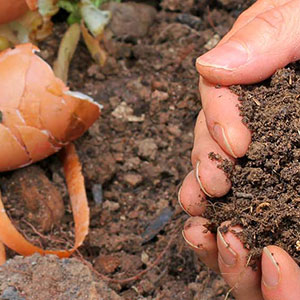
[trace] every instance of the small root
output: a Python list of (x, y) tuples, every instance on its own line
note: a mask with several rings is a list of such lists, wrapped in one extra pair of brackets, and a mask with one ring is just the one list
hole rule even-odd
[(264, 203), (260, 203), (257, 207), (256, 209), (256, 213), (259, 213), (263, 208), (271, 206), (270, 205), (270, 203), (266, 202), (262, 202)]
[(235, 287), (236, 286), (234, 286), (230, 288), (227, 292), (225, 296), (224, 300), (227, 300), (230, 294)]
[(95, 270), (91, 264), (83, 258), (83, 257), (79, 251), (76, 251), (79, 256), (79, 260), (85, 264), (91, 271), (103, 280), (111, 283), (115, 283), (123, 285), (133, 281), (135, 281), (139, 279), (145, 274), (158, 265), (161, 260), (166, 253), (170, 248), (177, 235), (177, 231), (173, 233), (173, 234), (169, 240), (169, 241), (163, 250), (157, 257), (153, 263), (149, 264), (149, 266), (144, 270), (143, 270), (135, 275), (124, 279), (115, 279), (107, 276)]

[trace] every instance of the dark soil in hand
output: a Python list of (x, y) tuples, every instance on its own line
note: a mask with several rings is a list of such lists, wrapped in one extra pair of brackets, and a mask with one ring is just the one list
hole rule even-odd
[(244, 122), (252, 132), (252, 142), (245, 157), (239, 159), (235, 167), (223, 163), (223, 167), (229, 172), (229, 176), (232, 182), (232, 191), (219, 202), (214, 202), (207, 212), (207, 217), (212, 220), (211, 229), (215, 230), (223, 221), (231, 220), (232, 225), (240, 225), (244, 228), (240, 237), (246, 248), (250, 250), (251, 258), (258, 258), (261, 254), (262, 248), (269, 245), (277, 245), (286, 250), (300, 266), (300, 167), (299, 163), (300, 149), (300, 64), (296, 63), (289, 68), (280, 70), (269, 80), (260, 85), (234, 87), (233, 91), (240, 96), (241, 104), (241, 112)]

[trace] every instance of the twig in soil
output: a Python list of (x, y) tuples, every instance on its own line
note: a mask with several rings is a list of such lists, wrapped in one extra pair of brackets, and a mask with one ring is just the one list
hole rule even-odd
[(76, 251), (79, 255), (79, 257), (80, 261), (84, 263), (91, 271), (103, 280), (111, 283), (124, 284), (128, 283), (132, 281), (135, 281), (141, 278), (144, 274), (148, 272), (156, 266), (158, 265), (162, 258), (170, 248), (177, 235), (177, 231), (175, 232), (174, 232), (169, 241), (162, 252), (158, 255), (154, 262), (149, 265), (146, 269), (140, 272), (133, 276), (123, 279), (117, 279), (111, 278), (95, 270), (91, 264), (86, 260), (83, 257), (79, 251), (77, 249)]
[(230, 294), (235, 287), (236, 286), (234, 286), (230, 288), (227, 292), (225, 296), (224, 300), (227, 300)]
[(41, 233), (29, 222), (24, 219), (22, 219), (22, 222), (29, 226), (35, 234), (39, 236), (40, 238), (44, 239), (48, 239), (47, 236), (46, 236)]
[(211, 12), (209, 6), (206, 7), (207, 13), (207, 20), (210, 26), (211, 26), (215, 33), (218, 33), (216, 29), (216, 27), (213, 21), (211, 16)]
[[(26, 234), (26, 230), (21, 230), (20, 228), (20, 231), (25, 238), (29, 241), (32, 239)], [(37, 241), (39, 245), (39, 247), (42, 247), (42, 242), (38, 239)], [(26, 224), (25, 220), (20, 220), (23, 222)]]
[(252, 98), (252, 99), (255, 103), (257, 106), (261, 106), (261, 103), (259, 102), (260, 101), (255, 98)]
[[(249, 256), (246, 263), (245, 268), (240, 274), (240, 280), (241, 278), (246, 271), (247, 268), (250, 264), (252, 257), (252, 255), (249, 255)], [(230, 294), (234, 289), (235, 288), (236, 288), (239, 282), (238, 280), (227, 292), (225, 296), (224, 300), (227, 300)]]
[(182, 63), (195, 48), (195, 44), (193, 43), (189, 45), (180, 50), (177, 56), (178, 57), (177, 62), (177, 68), (179, 68), (180, 67)]
[(259, 213), (263, 208), (271, 206), (269, 205), (271, 204), (267, 202), (263, 202), (259, 204), (256, 209), (256, 212)]
[(159, 283), (163, 277), (164, 277), (168, 270), (168, 267), (167, 267), (161, 272), (160, 272), (159, 276), (157, 278), (154, 283), (154, 287), (156, 284), (160, 284)]
[(235, 193), (236, 197), (248, 199), (252, 199), (253, 197), (253, 195), (249, 193), (239, 192), (237, 192)]
[[(52, 236), (49, 237), (49, 236), (44, 235), (37, 230), (32, 224), (24, 219), (23, 218), (22, 222), (29, 226), (35, 234), (39, 236), (42, 240), (52, 241), (57, 243), (60, 244), (66, 244), (67, 241), (70, 245), (71, 243), (70, 241), (57, 238), (56, 238)], [(42, 246), (42, 242), (40, 240), (39, 242), (40, 246)]]
[(247, 268), (250, 264), (252, 257), (252, 255), (248, 255), (250, 256), (248, 257), (247, 262), (245, 267)]

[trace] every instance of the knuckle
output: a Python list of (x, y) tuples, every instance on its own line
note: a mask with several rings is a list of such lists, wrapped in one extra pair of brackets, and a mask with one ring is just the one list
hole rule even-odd
[(254, 4), (248, 9), (241, 13), (239, 17), (237, 19), (236, 23), (242, 24), (246, 24), (253, 19), (255, 19), (259, 13), (270, 12), (270, 11), (279, 9), (280, 6), (284, 0), (257, 0), (255, 4)]
[(279, 35), (281, 34), (284, 27), (286, 23), (286, 19), (281, 9), (282, 8), (276, 8), (276, 7), (266, 12), (258, 15), (257, 14), (256, 19), (264, 24), (262, 25), (266, 27), (273, 33), (271, 34)]

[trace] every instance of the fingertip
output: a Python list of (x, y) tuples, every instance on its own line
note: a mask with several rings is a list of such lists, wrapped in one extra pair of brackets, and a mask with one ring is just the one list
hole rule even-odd
[(238, 226), (230, 227), (230, 222), (228, 221), (223, 223), (218, 229), (217, 232), (217, 244), (219, 252), (219, 258), (220, 264), (225, 266), (226, 268), (230, 267), (235, 268), (238, 262), (239, 264), (242, 258), (243, 261), (249, 252), (243, 247), (241, 242), (236, 235), (243, 230)]
[(257, 6), (257, 9), (249, 9), (249, 13), (243, 17), (243, 19), (216, 47), (198, 58), (196, 64), (198, 72), (209, 81), (215, 83), (223, 85), (242, 84), (249, 84), (261, 81), (269, 77), (277, 70), (285, 66), (291, 62), (299, 59), (300, 55), (299, 41), (300, 41), (298, 29), (300, 22), (298, 17), (300, 10), (298, 1), (288, 1), (284, 4), (280, 3), (269, 3), (273, 1), (258, 1), (268, 3), (270, 6), (268, 9)]
[(236, 298), (237, 299), (263, 299), (260, 290), (260, 272), (258, 267), (256, 270), (249, 266), (249, 252), (243, 245), (238, 236), (238, 235), (242, 230), (242, 228), (238, 226), (231, 227), (228, 221), (222, 224), (218, 230), (217, 242), (219, 254), (219, 258), (218, 258), (220, 270), (226, 282), (232, 287), (232, 291)]
[(206, 226), (209, 222), (207, 219), (200, 217), (190, 217), (186, 222), (184, 226), (184, 230), (182, 232), (183, 237), (189, 246), (197, 255), (202, 262), (215, 271), (218, 271), (217, 254), (217, 248), (215, 235), (208, 230)]
[(281, 299), (285, 299), (289, 300), (300, 299), (300, 268), (290, 255), (284, 250), (277, 246), (268, 246), (263, 249), (262, 260), (262, 279), (261, 286), (263, 294), (266, 300)]
[[(243, 157), (246, 153), (251, 142), (251, 133), (247, 127), (239, 120), (239, 116), (237, 117), (233, 116), (231, 123), (228, 122), (229, 116), (223, 117), (218, 117), (212, 115), (211, 118), (217, 118), (207, 125), (209, 129), (214, 138), (220, 146), (226, 153), (234, 158), (238, 158)], [(210, 117), (208, 117), (208, 122), (210, 121)], [(218, 110), (222, 108), (217, 108)]]
[(280, 269), (275, 257), (273, 253), (274, 249), (272, 251), (272, 247), (268, 248), (269, 247), (264, 247), (262, 257), (262, 285), (264, 285), (267, 289), (274, 288), (278, 285), (280, 278)]
[(231, 182), (225, 172), (218, 166), (222, 163), (213, 161), (209, 158), (203, 160), (202, 161), (198, 160), (195, 166), (195, 176), (199, 185), (201, 189), (208, 197), (212, 198), (221, 197), (228, 193), (231, 187)]
[(232, 150), (232, 151), (237, 159), (238, 158), (243, 157), (246, 153), (248, 149), (251, 142), (251, 134), (250, 130), (246, 127), (246, 125), (241, 122), (237, 123), (239, 124), (233, 123), (227, 127), (225, 133), (224, 131), (224, 135), (225, 137), (229, 136), (228, 141), (231, 141), (226, 143), (226, 145), (230, 143)]
[(206, 122), (209, 132), (214, 139), (227, 154), (235, 158), (244, 156), (248, 148), (251, 141), (251, 132), (243, 122), (240, 113), (240, 102), (237, 95), (227, 88), (225, 87), (218, 87), (204, 79), (201, 79), (199, 85), (205, 117)]
[(300, 268), (295, 261), (285, 250), (280, 247), (273, 245), (264, 248), (262, 256), (262, 265), (270, 258), (270, 254), (274, 259), (274, 260), (279, 267), (283, 272), (290, 271), (290, 272), (294, 272), (294, 275), (297, 275), (300, 281)]
[(194, 171), (191, 171), (185, 178), (179, 190), (178, 195), (178, 201), (181, 207), (188, 215), (193, 216), (197, 216), (202, 215), (205, 210), (206, 206), (206, 199), (205, 195), (202, 190), (201, 190), (197, 181), (194, 174)]
[(196, 68), (200, 75), (201, 75), (210, 81), (215, 83), (224, 84), (224, 80), (229, 76), (226, 76), (243, 65), (246, 64), (249, 58), (249, 51), (242, 41), (230, 40), (228, 41), (217, 45), (216, 47), (197, 58), (196, 63)]
[(212, 137), (208, 130), (205, 118), (203, 111), (201, 111), (197, 120), (195, 128), (195, 133), (194, 144), (191, 157), (192, 162), (195, 172), (195, 177), (201, 190), (209, 197), (220, 197), (226, 194), (231, 189), (231, 183), (227, 175), (221, 167), (223, 161), (226, 160), (233, 161), (232, 157), (231, 157), (223, 151), (219, 145)]

